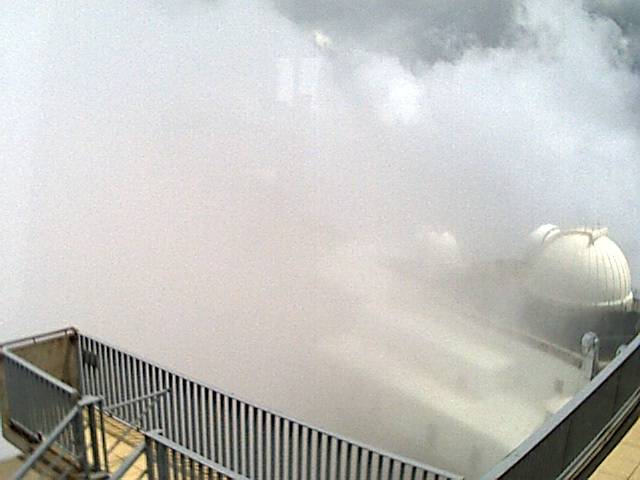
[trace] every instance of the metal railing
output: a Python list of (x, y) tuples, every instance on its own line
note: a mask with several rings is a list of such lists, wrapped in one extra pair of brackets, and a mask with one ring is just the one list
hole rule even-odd
[[(100, 415), (102, 451), (98, 443), (96, 409), (103, 402), (99, 398), (87, 396), (78, 402), (72, 408), (56, 426), (52, 431), (47, 434), (28, 458), (14, 475), (13, 480), (20, 480), (41, 462), (40, 468), (44, 468), (50, 477), (62, 479), (66, 478), (76, 470), (83, 472), (85, 478), (89, 478), (90, 472), (109, 472), (106, 450), (106, 441), (104, 433), (104, 424), (102, 415)], [(62, 460), (70, 452), (60, 443), (66, 432), (71, 432), (74, 441), (76, 442), (71, 462)], [(88, 450), (85, 438), (85, 418), (87, 419), (90, 442), (90, 447)], [(88, 451), (92, 451), (92, 463), (88, 457)], [(44, 461), (45, 454), (51, 455), (48, 459)], [(102, 453), (103, 464), (100, 457)]]
[[(368, 478), (379, 480), (393, 479), (434, 480), (461, 479), (461, 476), (388, 453), (338, 435), (332, 434), (251, 404), (116, 348), (96, 339), (80, 334), (82, 388), (85, 393), (103, 397), (107, 405), (121, 405), (113, 415), (130, 424), (140, 417), (142, 431), (159, 430), (163, 433), (156, 436), (155, 441), (170, 442), (180, 459), (182, 454), (191, 459), (200, 458), (203, 465), (216, 465), (236, 475), (259, 479)], [(138, 402), (127, 403), (130, 400), (145, 397), (161, 391), (168, 391), (148, 415), (141, 415), (143, 406)]]
[(38, 447), (29, 458), (25, 461), (14, 475), (13, 480), (20, 480), (26, 475), (53, 445), (53, 444), (77, 419), (81, 410), (79, 406), (74, 406), (70, 412), (68, 412), (64, 419), (55, 427), (51, 433)]
[(13, 349), (28, 345), (32, 345), (45, 342), (63, 337), (69, 337), (77, 334), (77, 329), (73, 327), (68, 327), (60, 329), (40, 334), (23, 337), (0, 343), (0, 349)]
[(245, 477), (237, 474), (219, 465), (176, 444), (165, 438), (157, 432), (146, 432), (145, 437), (145, 445), (147, 464), (147, 479), (152, 480), (215, 480), (249, 480)]
[(575, 460), (586, 452), (595, 439), (601, 438), (609, 427), (614, 427), (615, 418), (622, 411), (633, 411), (637, 408), (628, 404), (638, 401), (640, 394), (640, 334), (632, 341), (581, 391), (574, 397), (541, 427), (482, 478), (486, 480), (498, 478), (505, 479), (540, 478), (564, 478), (566, 473)]
[[(106, 457), (106, 443), (101, 398), (89, 396), (81, 397), (79, 391), (23, 358), (12, 349), (56, 339), (64, 335), (76, 334), (74, 329), (66, 329), (39, 336), (26, 338), (3, 344), (0, 349), (2, 359), (6, 397), (6, 409), (8, 424), (28, 440), (27, 445), (38, 444), (14, 478), (20, 478), (39, 463), (44, 468), (51, 472), (57, 471), (63, 477), (75, 470), (79, 469), (88, 475), (90, 471), (100, 471), (104, 465), (108, 472), (108, 463)], [(26, 447), (27, 452), (34, 447)]]
[[(56, 427), (75, 406), (80, 398), (78, 391), (11, 352), (4, 349), (5, 378), (10, 422), (16, 427), (34, 438), (42, 438), (51, 433)], [(85, 437), (77, 438), (76, 429), (66, 429), (60, 436), (59, 443), (74, 455), (78, 454)]]

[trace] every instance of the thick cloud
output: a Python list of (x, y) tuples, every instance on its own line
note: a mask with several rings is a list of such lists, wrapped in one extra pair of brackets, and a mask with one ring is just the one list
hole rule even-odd
[(640, 67), (640, 4), (633, 0), (591, 0), (586, 2), (587, 8), (594, 13), (605, 16), (613, 20), (621, 29), (624, 33), (624, 37), (620, 45), (620, 49), (626, 54), (636, 70)]
[(392, 3), (386, 2), (327, 0), (315, 2), (302, 0), (273, 0), (277, 7), (286, 15), (297, 23), (313, 28), (321, 28), (336, 38), (336, 42), (360, 45), (365, 44), (372, 49), (399, 57), (408, 63), (458, 58), (462, 50), (472, 47), (496, 47), (510, 42), (516, 34), (517, 29), (513, 19), (516, 2), (509, 0), (456, 0), (452, 1), (438, 0), (404, 0)]
[[(520, 255), (527, 233), (539, 224), (604, 223), (631, 258), (636, 285), (640, 279), (640, 193), (639, 78), (635, 71), (637, 11), (632, 3), (527, 2), (346, 2), (131, 2), (122, 0), (89, 8), (72, 1), (0, 6), (0, 129), (2, 258), (0, 336), (4, 338), (64, 324), (75, 324), (267, 404), (313, 420), (326, 420), (332, 405), (315, 405), (307, 399), (330, 397), (330, 386), (314, 382), (307, 372), (324, 369), (316, 344), (367, 319), (367, 302), (383, 303), (396, 278), (382, 266), (390, 256), (413, 256), (427, 269), (430, 255), (422, 255), (425, 240), (446, 234), (456, 246), (456, 259), (483, 260)], [(346, 405), (356, 391), (343, 391)]]

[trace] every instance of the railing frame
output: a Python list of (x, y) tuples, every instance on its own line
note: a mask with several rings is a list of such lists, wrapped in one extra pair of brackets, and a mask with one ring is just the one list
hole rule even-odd
[[(2, 353), (4, 357), (5, 380), (7, 384), (7, 396), (9, 412), (9, 421), (19, 424), (20, 428), (29, 432), (35, 437), (48, 435), (80, 399), (80, 392), (15, 354), (8, 349), (3, 349)], [(77, 434), (67, 434), (60, 439), (60, 443), (70, 452), (77, 455), (76, 447), (81, 448)]]
[[(564, 405), (561, 409), (485, 475), (483, 479), (555, 478), (561, 476), (563, 472), (603, 431), (615, 416), (640, 389), (640, 334), (628, 344), (626, 348), (596, 375), (593, 380)], [(589, 422), (582, 422), (585, 412), (593, 414), (588, 416)]]
[(71, 410), (44, 441), (40, 443), (40, 444), (30, 457), (25, 461), (14, 475), (13, 480), (20, 480), (33, 468), (38, 460), (51, 448), (53, 444), (69, 425), (76, 422), (78, 415), (81, 411), (80, 407), (76, 405)]
[(132, 422), (141, 409), (128, 401), (163, 390), (171, 391), (142, 426), (143, 431), (161, 429), (163, 438), (188, 452), (238, 475), (253, 478), (264, 475), (268, 478), (298, 478), (304, 473), (327, 474), (331, 471), (356, 473), (367, 476), (375, 470), (380, 480), (398, 476), (415, 479), (462, 480), (461, 476), (365, 445), (345, 437), (324, 431), (270, 410), (256, 406), (225, 392), (164, 368), (152, 362), (95, 338), (79, 333), (79, 347), (82, 351), (81, 384), (84, 392), (104, 397), (106, 404), (124, 404), (114, 416), (126, 423)]
[[(144, 418), (143, 430), (160, 427), (164, 431), (146, 431), (144, 448), (140, 444), (128, 462), (132, 464), (144, 451), (147, 457), (149, 479), (166, 478), (170, 464), (165, 455), (180, 459), (183, 477), (186, 461), (200, 472), (206, 469), (231, 479), (247, 479), (240, 470), (246, 470), (247, 449), (257, 450), (255, 467), (272, 478), (296, 478), (303, 475), (291, 462), (299, 460), (287, 456), (287, 449), (305, 449), (304, 472), (329, 475), (338, 468), (349, 477), (354, 451), (358, 456), (355, 469), (366, 463), (366, 471), (358, 470), (361, 475), (378, 469), (378, 478), (445, 479), (462, 479), (462, 477), (397, 456), (313, 427), (260, 407), (166, 369), (99, 340), (79, 333), (74, 329), (65, 329), (2, 344), (0, 351), (11, 366), (27, 370), (31, 376), (77, 401), (72, 409), (38, 447), (32, 458), (51, 447), (70, 424), (75, 429), (77, 438), (84, 440), (81, 411), (87, 407), (90, 424), (96, 426), (95, 408), (99, 408), (103, 448), (106, 448), (103, 413), (107, 402), (115, 409), (126, 411), (113, 416), (126, 423), (142, 412), (142, 401), (162, 399), (160, 411), (154, 411), (151, 419)], [(560, 475), (570, 476), (582, 468), (580, 457), (591, 458), (601, 443), (612, 436), (611, 431), (639, 412), (640, 388), (637, 379), (640, 374), (640, 334), (582, 390), (541, 427), (482, 478), (523, 478), (525, 461), (534, 475), (550, 478)], [(82, 393), (94, 393), (79, 400), (78, 391), (9, 351), (23, 344), (35, 343), (70, 334), (76, 335)], [(99, 469), (100, 456), (96, 431), (91, 431), (93, 470)], [(580, 420), (597, 407), (606, 407), (606, 415), (596, 415), (592, 425), (581, 425)], [(85, 444), (79, 460), (88, 477), (90, 468)], [(250, 422), (255, 436), (240, 440), (247, 427), (246, 422)], [(564, 452), (559, 460), (548, 453), (559, 451)], [(221, 461), (210, 458), (212, 447)], [(29, 459), (27, 469), (36, 461)], [(105, 462), (109, 455), (103, 450)]]
[[(29, 345), (56, 339), (62, 336), (76, 335), (77, 331), (73, 327), (39, 335), (28, 337), (4, 343), (0, 348), (0, 354), (3, 358), (4, 370), (4, 381), (6, 382), (8, 423), (14, 426), (32, 441), (43, 439), (26, 463), (25, 472), (35, 464), (41, 456), (55, 445), (56, 456), (52, 466), (61, 458), (73, 458), (88, 477), (90, 471), (101, 472), (101, 464), (97, 430), (101, 429), (101, 439), (105, 466), (108, 472), (108, 460), (106, 454), (106, 442), (102, 404), (102, 399), (94, 396), (82, 396), (76, 389), (23, 358), (13, 350)], [(92, 462), (88, 459), (87, 441), (85, 437), (84, 416), (85, 410), (87, 414), (91, 444)], [(97, 424), (96, 408), (98, 409), (100, 425)]]
[[(203, 479), (203, 469), (209, 470), (207, 478), (211, 478), (214, 472), (220, 480), (250, 480), (246, 477), (238, 474), (163, 437), (160, 431), (145, 432), (145, 449), (147, 457), (147, 475), (150, 480), (157, 478), (161, 480), (170, 478), (170, 471), (173, 470), (174, 474), (173, 479), (177, 479), (197, 478), (193, 475), (194, 463)], [(189, 463), (190, 475), (186, 473), (186, 459)], [(177, 468), (176, 458), (180, 458), (180, 469)]]

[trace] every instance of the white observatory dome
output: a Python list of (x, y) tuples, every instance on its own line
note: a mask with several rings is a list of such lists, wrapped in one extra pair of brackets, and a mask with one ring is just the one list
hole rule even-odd
[(629, 264), (619, 246), (609, 238), (607, 229), (590, 229), (586, 228), (563, 231), (553, 225), (544, 225), (531, 234), (530, 243), (539, 242), (536, 249), (530, 252), (528, 263), (529, 270), (528, 281), (529, 292), (537, 299), (570, 307), (607, 309), (612, 310), (626, 310), (631, 304), (633, 299)]
[(446, 264), (454, 264), (459, 263), (461, 258), (458, 244), (455, 236), (448, 231), (436, 231), (427, 226), (423, 226), (415, 233), (414, 239), (418, 245), (411, 250), (418, 252), (425, 261), (431, 265)]

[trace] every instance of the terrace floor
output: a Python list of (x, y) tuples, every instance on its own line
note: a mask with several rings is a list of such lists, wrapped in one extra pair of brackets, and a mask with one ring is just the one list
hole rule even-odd
[[(135, 430), (127, 431), (127, 426), (110, 416), (105, 415), (105, 438), (106, 440), (110, 472), (114, 472), (143, 440), (144, 438), (142, 434)], [(0, 479), (9, 479), (15, 474), (24, 461), (23, 455), (0, 461)], [(122, 478), (126, 480), (134, 480), (146, 478), (146, 459), (144, 453), (134, 464)], [(43, 478), (47, 478), (45, 474), (40, 474), (34, 470), (31, 470), (24, 479), (29, 480)], [(87, 429), (87, 442), (90, 442), (88, 427)], [(101, 462), (103, 462), (102, 454), (101, 456)]]
[(596, 480), (640, 480), (640, 417), (615, 448), (611, 452), (607, 458), (603, 461), (589, 479)]

